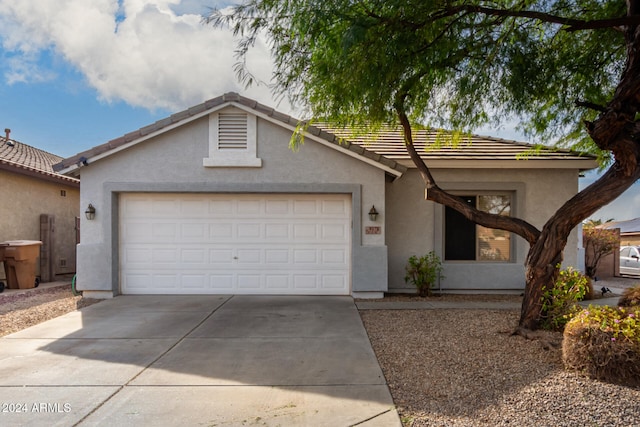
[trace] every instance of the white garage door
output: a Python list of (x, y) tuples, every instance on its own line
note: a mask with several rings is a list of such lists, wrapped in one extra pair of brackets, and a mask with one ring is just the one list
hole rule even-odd
[(349, 195), (267, 194), (149, 194), (134, 193), (120, 195), (120, 251), (121, 289), (123, 294), (273, 294), (348, 295), (350, 290), (351, 204)]

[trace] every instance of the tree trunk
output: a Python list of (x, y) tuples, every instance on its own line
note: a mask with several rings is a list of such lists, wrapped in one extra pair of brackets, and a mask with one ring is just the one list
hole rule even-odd
[(559, 239), (547, 233), (540, 236), (538, 240), (530, 249), (525, 262), (525, 268), (526, 286), (521, 311), (521, 315), (518, 326), (518, 330), (522, 329), (529, 330), (534, 330), (538, 329), (543, 313), (543, 303), (542, 299), (545, 289), (549, 289), (555, 282), (558, 276), (559, 266), (563, 259), (563, 250), (566, 243), (566, 239)]

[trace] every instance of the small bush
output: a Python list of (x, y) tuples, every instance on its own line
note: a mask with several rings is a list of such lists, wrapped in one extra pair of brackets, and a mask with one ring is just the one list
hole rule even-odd
[(564, 333), (563, 348), (563, 360), (566, 368), (586, 375), (591, 378), (622, 385), (633, 386), (640, 386), (640, 307), (628, 309), (623, 307), (615, 308), (606, 306), (596, 307), (590, 305), (588, 309), (582, 311), (567, 323)]
[(410, 282), (416, 287), (420, 296), (429, 296), (431, 293), (431, 289), (436, 283), (438, 279), (443, 278), (442, 274), (442, 264), (440, 259), (434, 251), (430, 251), (429, 253), (419, 258), (415, 256), (410, 257), (406, 266), (406, 271), (405, 282)]
[(543, 328), (553, 330), (562, 330), (568, 321), (577, 313), (582, 309), (577, 304), (578, 301), (591, 298), (593, 294), (593, 290), (591, 281), (587, 276), (570, 267), (560, 271), (553, 288), (544, 290), (543, 297), (543, 313), (542, 324)]
[(635, 286), (637, 287), (629, 288), (625, 289), (619, 300), (618, 305), (622, 307), (629, 307), (640, 306), (640, 286)]

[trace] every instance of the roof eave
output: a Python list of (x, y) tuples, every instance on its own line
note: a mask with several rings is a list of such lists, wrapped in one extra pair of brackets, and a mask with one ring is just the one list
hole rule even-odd
[(0, 158), (0, 169), (43, 180), (73, 187), (79, 187), (79, 180), (73, 177), (65, 176), (62, 174), (52, 173), (34, 168), (12, 162)]
[[(66, 159), (54, 166), (54, 170), (61, 174), (71, 176), (78, 176), (81, 168), (89, 164), (136, 145), (147, 140), (225, 108), (233, 106), (294, 132), (301, 121), (288, 115), (283, 114), (272, 108), (236, 94), (226, 94), (219, 97), (173, 115), (168, 118), (157, 122), (151, 125), (105, 143)], [(367, 150), (357, 145), (341, 144), (339, 138), (332, 134), (311, 126), (304, 135), (309, 139), (348, 155), (380, 169), (397, 177), (401, 176), (408, 168), (393, 160)]]
[[(432, 159), (427, 158), (423, 159), (431, 169), (546, 169), (577, 169), (583, 171), (594, 169), (598, 167), (598, 163), (593, 159), (584, 158), (584, 159), (517, 159)], [(415, 164), (409, 159), (402, 159), (397, 162), (410, 169), (416, 168)]]

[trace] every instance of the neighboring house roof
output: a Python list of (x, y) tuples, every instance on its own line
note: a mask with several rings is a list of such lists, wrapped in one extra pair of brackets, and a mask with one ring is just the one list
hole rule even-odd
[(635, 219), (624, 221), (615, 221), (606, 223), (601, 225), (600, 228), (609, 229), (615, 229), (619, 228), (621, 234), (636, 234), (640, 233), (640, 218), (635, 218)]
[(54, 171), (53, 165), (60, 162), (63, 158), (7, 137), (0, 137), (0, 169), (54, 182), (62, 182), (66, 185), (79, 186), (79, 180), (71, 177), (60, 174)]
[[(433, 167), (498, 168), (514, 167), (528, 168), (553, 167), (557, 168), (590, 169), (597, 167), (595, 157), (562, 150), (543, 148), (533, 155), (534, 146), (528, 144), (487, 137), (472, 136), (470, 141), (463, 142), (456, 146), (434, 144), (436, 136), (440, 131), (418, 131), (418, 137), (415, 144), (424, 159)], [(242, 109), (293, 131), (299, 126), (300, 120), (279, 112), (272, 108), (235, 93), (227, 93), (152, 124), (70, 157), (55, 165), (54, 169), (60, 173), (78, 175), (80, 167), (125, 149), (189, 122), (231, 105)], [(400, 176), (409, 168), (413, 167), (405, 148), (400, 129), (386, 129), (374, 138), (370, 136), (353, 136), (352, 132), (345, 130), (340, 131), (321, 123), (306, 127), (305, 137), (325, 145), (378, 167), (395, 176)], [(429, 150), (425, 151), (425, 146), (430, 146)], [(531, 161), (521, 161), (526, 157)], [(549, 165), (549, 160), (555, 161)]]

